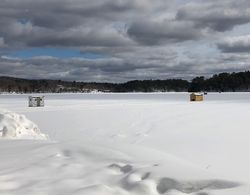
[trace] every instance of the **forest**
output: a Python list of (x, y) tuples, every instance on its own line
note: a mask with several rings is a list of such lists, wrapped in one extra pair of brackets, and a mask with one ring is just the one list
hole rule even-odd
[(15, 78), (11, 77), (0, 77), (0, 92), (13, 93), (46, 93), (81, 92), (79, 93), (100, 92), (166, 92), (173, 91), (180, 92), (184, 91), (195, 92), (205, 91), (210, 92), (225, 92), (246, 91), (250, 91), (250, 74), (249, 70), (244, 72), (230, 73), (224, 73), (216, 74), (206, 79), (204, 76), (195, 77), (190, 81), (182, 79), (149, 80), (138, 80), (130, 81), (123, 83), (109, 83), (87, 82), (66, 81), (58, 80), (50, 80), (42, 79), (38, 80), (32, 79)]

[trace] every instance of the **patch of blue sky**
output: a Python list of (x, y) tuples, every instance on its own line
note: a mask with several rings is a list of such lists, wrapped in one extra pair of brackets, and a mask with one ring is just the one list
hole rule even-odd
[(77, 58), (94, 59), (98, 59), (107, 57), (103, 55), (98, 53), (86, 52), (80, 52), (80, 51), (76, 49), (62, 48), (30, 48), (28, 49), (24, 49), (16, 51), (14, 51), (8, 55), (8, 57), (24, 59), (27, 59), (35, 57), (44, 56), (48, 56), (57, 58), (61, 58), (65, 59), (70, 58)]
[(21, 18), (17, 20), (19, 23), (24, 24), (28, 24), (26, 23), (30, 22), (30, 20), (26, 18)]

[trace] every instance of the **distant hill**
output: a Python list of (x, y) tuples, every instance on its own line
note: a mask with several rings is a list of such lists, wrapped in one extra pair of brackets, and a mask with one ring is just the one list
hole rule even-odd
[(70, 82), (69, 81), (53, 80), (34, 80), (24, 79), (9, 77), (0, 77), (0, 92), (32, 93), (42, 93), (47, 92), (51, 93), (72, 92), (81, 92), (85, 93), (94, 91), (109, 92), (143, 92), (166, 91), (186, 91), (189, 86), (189, 82), (184, 80), (179, 79), (157, 80), (133, 81), (128, 82), (119, 84), (115, 83), (106, 83), (84, 82), (78, 82), (74, 81)]
[(244, 72), (240, 72), (236, 73), (235, 72), (231, 73), (224, 73), (216, 74), (209, 78), (199, 77), (194, 78), (190, 84), (189, 89), (189, 91), (211, 91), (228, 92), (233, 91), (231, 92), (240, 91), (250, 91), (250, 74), (249, 70)]
[(178, 92), (183, 91), (221, 91), (219, 92), (228, 91), (250, 91), (250, 74), (249, 70), (244, 72), (232, 73), (224, 73), (216, 74), (209, 78), (202, 77), (196, 77), (191, 81), (180, 79), (152, 80), (137, 80), (131, 81), (124, 83), (107, 83), (85, 82), (68, 81), (56, 80), (47, 80), (43, 79), (39, 80), (29, 79), (25, 79), (9, 77), (0, 77), (0, 92), (17, 93), (44, 93), (46, 92), (51, 93), (74, 92), (79, 92), (86, 93), (94, 91), (107, 92), (161, 92), (174, 91)]

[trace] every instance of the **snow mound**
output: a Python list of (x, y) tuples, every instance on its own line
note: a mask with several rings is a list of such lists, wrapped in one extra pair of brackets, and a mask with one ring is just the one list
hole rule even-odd
[(4, 138), (15, 139), (36, 139), (45, 140), (49, 137), (46, 135), (41, 133), (40, 130), (36, 124), (29, 120), (23, 115), (20, 115), (16, 113), (8, 111), (2, 110), (0, 110), (0, 137)]

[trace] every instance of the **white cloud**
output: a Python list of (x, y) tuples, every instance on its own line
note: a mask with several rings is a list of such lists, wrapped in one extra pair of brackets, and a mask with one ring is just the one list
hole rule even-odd
[(250, 35), (243, 35), (245, 36), (240, 36), (228, 37), (226, 38), (222, 41), (217, 44), (219, 49), (224, 52), (231, 53), (240, 53), (249, 52), (250, 50)]

